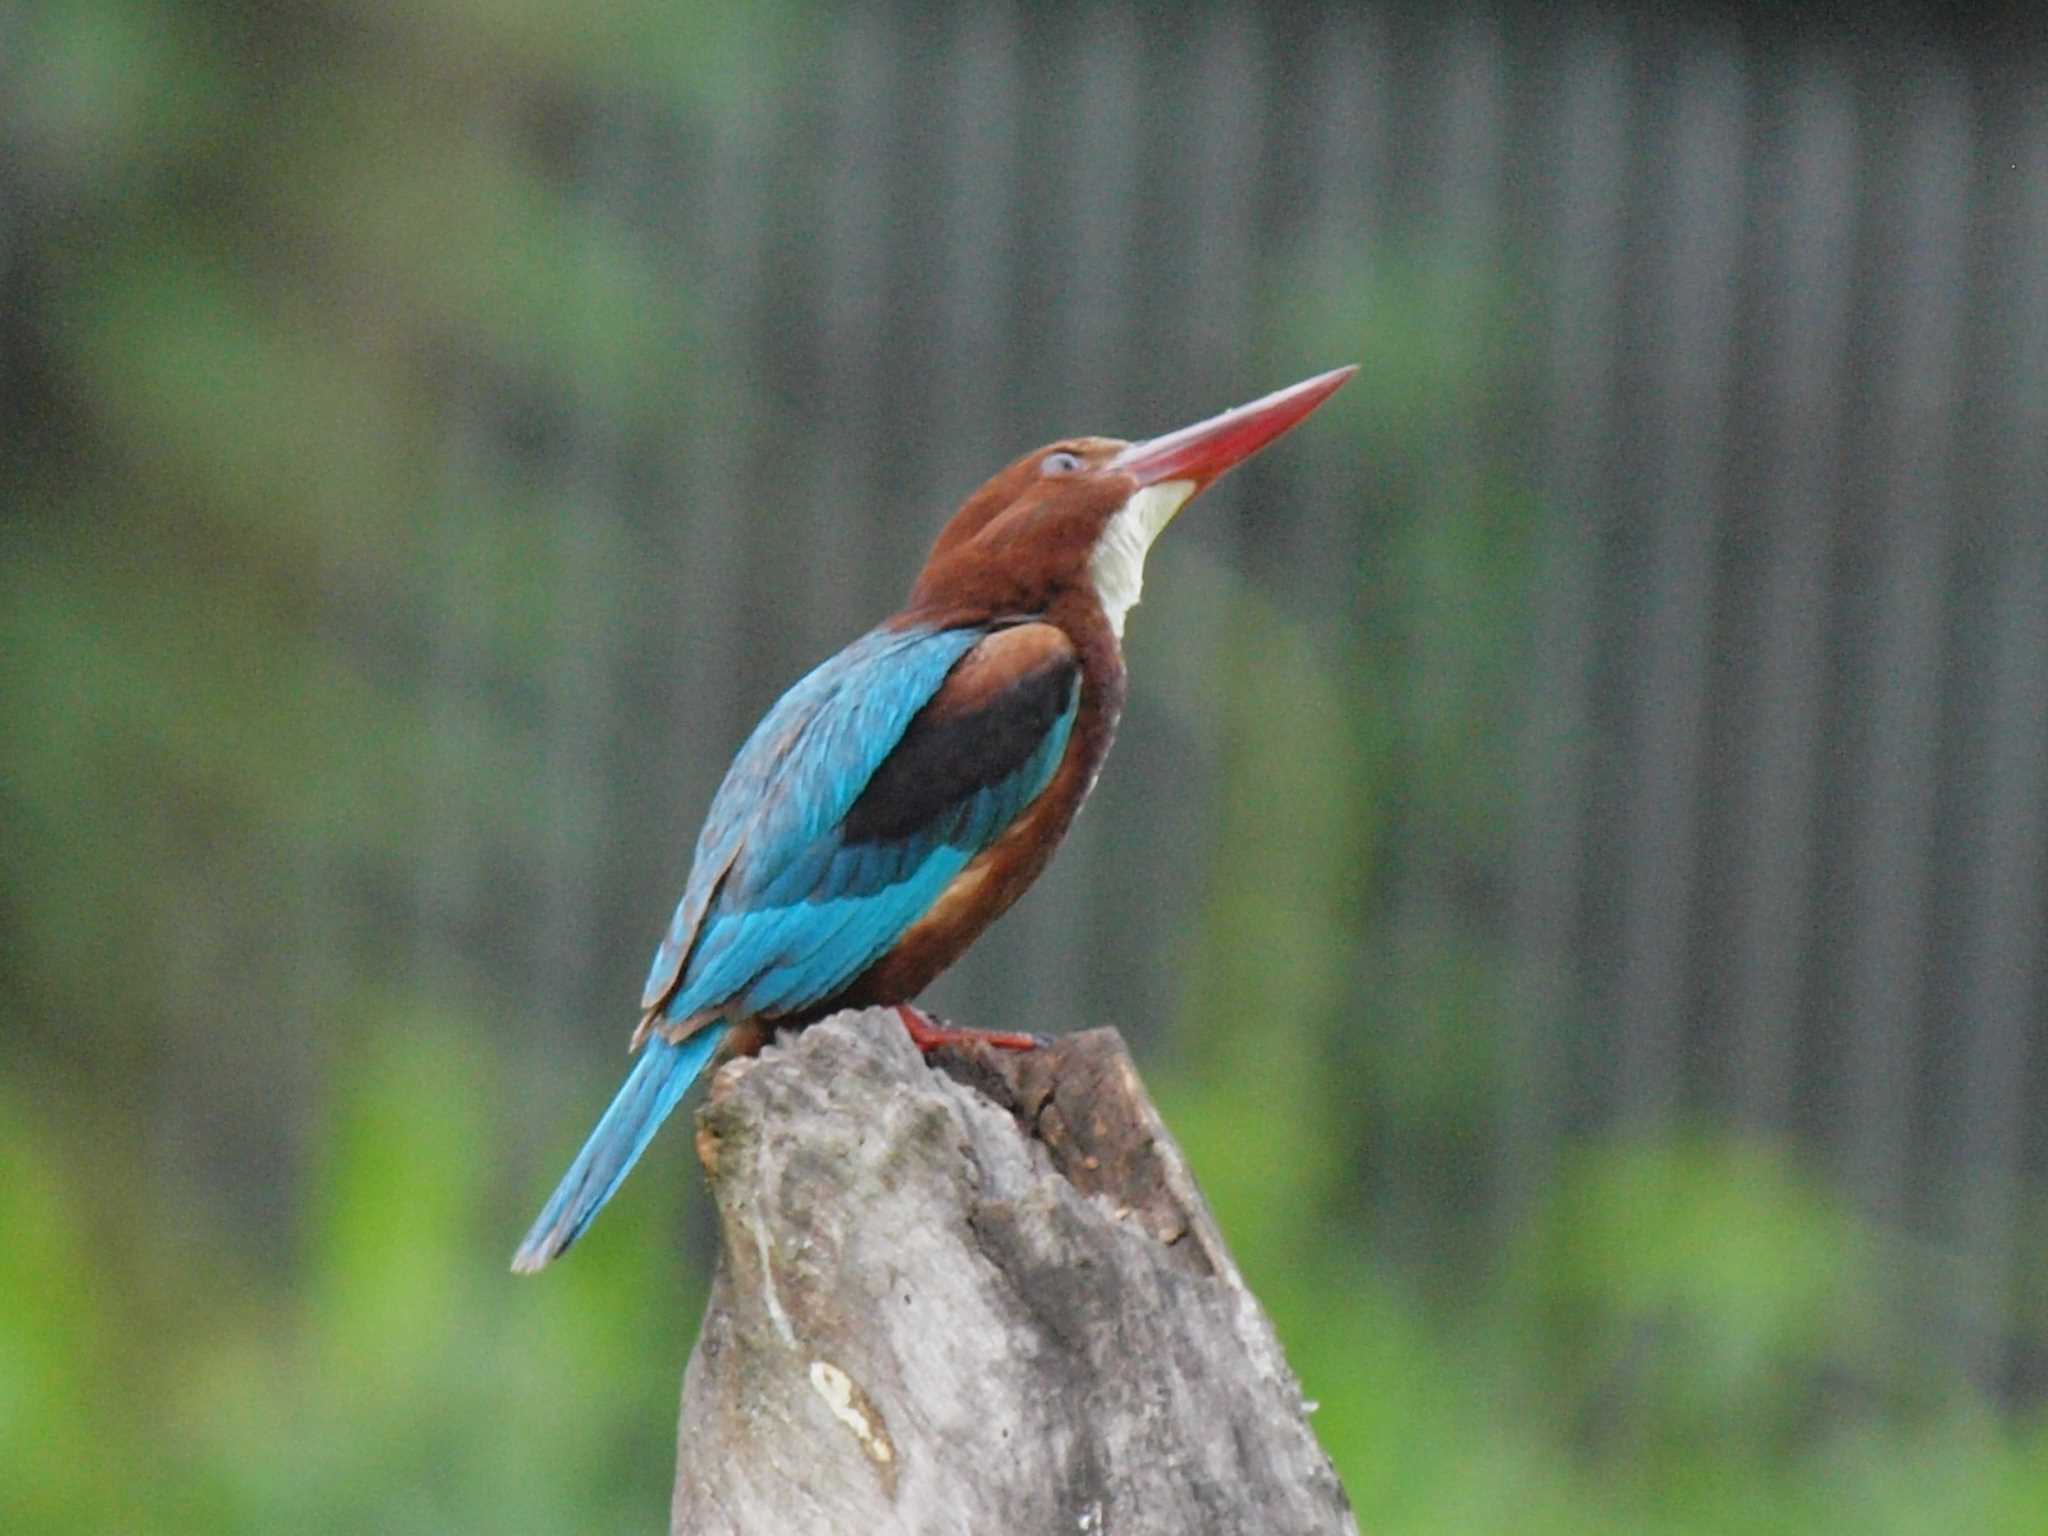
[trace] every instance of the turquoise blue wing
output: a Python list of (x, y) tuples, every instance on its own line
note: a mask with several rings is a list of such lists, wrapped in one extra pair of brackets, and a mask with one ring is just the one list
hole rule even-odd
[(779, 702), (750, 737), (713, 801), (685, 895), (650, 973), (642, 1005), (675, 1022), (722, 1011), (738, 1017), (788, 1015), (829, 1000), (889, 950), (976, 854), (989, 846), (1045, 787), (1064, 752), (1078, 702), (1078, 667), (1065, 643), (1036, 649), (1028, 666), (944, 690), (950, 673), (996, 628), (873, 631), (808, 675)]

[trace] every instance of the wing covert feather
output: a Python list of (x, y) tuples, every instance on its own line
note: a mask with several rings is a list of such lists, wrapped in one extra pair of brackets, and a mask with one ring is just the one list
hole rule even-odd
[[(952, 667), (982, 636), (978, 629), (871, 631), (807, 674), (774, 705), (744, 743), (713, 798), (702, 829), (685, 892), (651, 966), (641, 1000), (642, 1009), (657, 1009), (675, 993), (713, 898), (732, 875), (744, 843), (754, 851), (746, 861), (755, 877), (783, 851), (800, 848), (837, 820)], [(819, 738), (837, 736), (859, 745), (861, 734), (834, 731), (835, 717), (859, 721), (871, 760), (846, 762), (816, 750)]]
[(1067, 638), (1053, 625), (1022, 622), (997, 628), (872, 633), (821, 667), (787, 694), (749, 739), (713, 802), (688, 889), (651, 972), (643, 1005), (678, 1023), (727, 1011), (743, 1016), (790, 1014), (827, 1000), (881, 956), (1045, 787), (1065, 748), (1078, 700), (1078, 664)]

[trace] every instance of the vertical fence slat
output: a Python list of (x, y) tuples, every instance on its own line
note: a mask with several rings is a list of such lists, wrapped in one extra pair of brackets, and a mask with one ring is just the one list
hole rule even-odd
[[(1460, 656), (1458, 524), (1483, 514), (1480, 483), (1486, 425), (1485, 385), (1470, 361), (1484, 355), (1500, 228), (1500, 179), (1502, 162), (1503, 62), (1500, 34), (1488, 20), (1469, 17), (1449, 31), (1438, 66), (1442, 89), (1437, 103), (1428, 231), (1446, 263), (1466, 276), (1471, 301), (1446, 322), (1461, 327), (1461, 335), (1445, 344), (1452, 359), (1441, 395), (1431, 402), (1429, 500), (1406, 514), (1411, 529), (1404, 571), (1421, 591), (1407, 602), (1406, 693), (1398, 702), (1402, 729), (1419, 766), (1439, 721), (1459, 708), (1453, 692), (1467, 673)], [(1396, 930), (1421, 942), (1401, 946), (1404, 959), (1420, 960), (1434, 943), (1433, 926), (1450, 915), (1453, 871), (1437, 829), (1419, 826), (1402, 843), (1401, 865), (1392, 902)]]
[[(535, 1000), (555, 1020), (587, 1015), (591, 1007), (598, 943), (595, 890), (603, 850), (610, 779), (602, 746), (614, 704), (616, 626), (593, 622), (619, 594), (608, 591), (604, 555), (616, 543), (606, 535), (617, 519), (621, 447), (608, 410), (593, 399), (588, 377), (571, 379), (569, 438), (553, 495), (553, 544), (548, 599), (549, 665), (543, 683), (542, 780), (547, 830), (531, 945), (537, 962)], [(632, 141), (638, 115), (621, 112), (598, 116), (592, 123), (579, 168), (584, 206), (609, 212), (615, 229), (630, 228), (625, 203), (630, 194), (629, 164), (642, 150)], [(629, 1012), (631, 979), (609, 977), (621, 1019)], [(585, 239), (598, 242), (616, 236), (593, 229)], [(585, 253), (595, 266), (603, 261), (602, 250)], [(592, 366), (587, 357), (576, 362), (582, 374)]]
[[(1369, 13), (1331, 15), (1318, 24), (1308, 76), (1307, 195), (1298, 235), (1305, 259), (1297, 269), (1306, 300), (1338, 307), (1368, 279), (1372, 262), (1383, 254), (1384, 225), (1381, 213), (1386, 178), (1387, 46), (1376, 16)], [(1298, 511), (1272, 532), (1282, 568), (1304, 612), (1333, 620), (1331, 640), (1340, 643), (1356, 621), (1366, 543), (1358, 442), (1354, 434), (1326, 431), (1305, 439), (1296, 451), (1300, 492)], [(1350, 360), (1372, 369), (1373, 358), (1342, 359), (1319, 352), (1309, 362), (1318, 367)]]
[(2042, 1016), (2048, 997), (2043, 935), (2048, 926), (2048, 634), (2048, 327), (2048, 164), (2048, 112), (2035, 112), (2030, 139), (2010, 161), (2019, 183), (1999, 249), (2002, 387), (2001, 455), (1984, 468), (2005, 515), (1992, 521), (2002, 569), (1995, 591), (1984, 789), (1969, 855), (1974, 866), (1963, 933), (1967, 948), (1957, 1018), (1964, 1032), (1961, 1131), (1954, 1197), (1969, 1279), (1961, 1310), (1971, 1363), (1986, 1386), (2001, 1386), (2011, 1351), (2013, 1284), (2021, 1254), (2027, 1082), (2042, 1041)]
[[(660, 185), (680, 191), (663, 231), (680, 252), (672, 279), (692, 296), (698, 346), (670, 454), (661, 466), (663, 482), (674, 486), (675, 502), (660, 512), (661, 589), (656, 602), (657, 690), (685, 727), (674, 737), (691, 792), (668, 812), (687, 821), (688, 809), (705, 805), (725, 765), (720, 753), (738, 747), (776, 682), (747, 622), (751, 548), (788, 509), (779, 500), (792, 486), (787, 419), (769, 401), (773, 340), (767, 320), (770, 253), (781, 237), (770, 204), (787, 179), (786, 163), (801, 124), (786, 87), (775, 95), (739, 95), (708, 122), (701, 160), (659, 166)], [(669, 855), (678, 894), (687, 845)], [(673, 834), (683, 844), (692, 830), (685, 824)]]
[[(1000, 462), (1032, 445), (1019, 439), (1005, 408), (1015, 399), (1012, 306), (1023, 275), (1018, 269), (1021, 163), (1018, 123), (1023, 92), (1014, 14), (1007, 6), (984, 0), (954, 10), (944, 52), (933, 137), (939, 165), (928, 261), (936, 270), (932, 367), (924, 384), (931, 394), (932, 413), (916, 430), (930, 442), (926, 494), (901, 511), (920, 537), (897, 546), (907, 561), (919, 558), (930, 531), (919, 524), (940, 518)], [(906, 229), (897, 238), (914, 249), (925, 245)]]
[(1569, 1091), (1570, 1041), (1580, 1004), (1577, 960), (1586, 870), (1587, 780), (1592, 734), (1599, 540), (1614, 417), (1620, 324), (1621, 208), (1631, 130), (1626, 54), (1612, 33), (1589, 30), (1568, 41), (1551, 91), (1552, 117), (1540, 137), (1556, 174), (1543, 241), (1548, 304), (1542, 384), (1545, 393), (1538, 471), (1545, 501), (1531, 671), (1519, 733), (1521, 776), (1515, 811), (1508, 925), (1519, 978), (1510, 1012), (1510, 1075), (1503, 1108), (1503, 1166), (1496, 1209), (1509, 1231), (1553, 1167)]
[(903, 457), (895, 449), (902, 408), (884, 389), (885, 369), (896, 348), (890, 328), (890, 197), (898, 188), (890, 150), (899, 124), (905, 50), (887, 10), (858, 6), (839, 14), (827, 43), (822, 91), (825, 111), (824, 138), (814, 172), (821, 178), (816, 214), (798, 202), (783, 232), (811, 261), (818, 367), (803, 409), (785, 429), (792, 456), (806, 459), (801, 505), (786, 524), (778, 518), (759, 535), (775, 547), (799, 550), (794, 599), (783, 615), (800, 644), (781, 639), (790, 668), (808, 666), (851, 639), (888, 607), (877, 605), (891, 578), (881, 569), (875, 523), (902, 510), (878, 504), (877, 456), (888, 450), (892, 467), (900, 469)]
[[(1403, 510), (1400, 568), (1414, 589), (1400, 601), (1404, 661), (1401, 696), (1387, 702), (1396, 714), (1408, 775), (1417, 792), (1393, 842), (1397, 854), (1386, 913), (1396, 1005), (1374, 1026), (1381, 1031), (1401, 1031), (1406, 1049), (1430, 1050), (1424, 1035), (1439, 1016), (1428, 999), (1459, 958), (1455, 839), (1427, 795), (1427, 774), (1450, 766), (1445, 724), (1465, 711), (1457, 690), (1481, 675), (1464, 651), (1472, 638), (1462, 612), (1469, 522), (1489, 512), (1482, 500), (1490, 385), (1477, 361), (1486, 355), (1500, 251), (1505, 57), (1498, 25), (1491, 17), (1467, 14), (1448, 28), (1432, 61), (1441, 86), (1432, 110), (1426, 232), (1444, 264), (1463, 279), (1469, 302), (1438, 321), (1457, 330), (1442, 342), (1446, 358), (1423, 439), (1431, 466), (1422, 505)], [(1446, 1232), (1430, 1229), (1446, 1188), (1471, 1193), (1476, 1173), (1470, 1166), (1446, 1167), (1439, 1146), (1410, 1142), (1399, 1155), (1413, 1176), (1389, 1181), (1380, 1200), (1385, 1237), (1395, 1252), (1426, 1254)]]
[(1052, 312), (1033, 318), (1049, 327), (1055, 339), (1049, 387), (1067, 431), (1136, 431), (1139, 427), (1112, 419), (1127, 398), (1123, 385), (1132, 370), (1132, 306), (1141, 275), (1131, 216), (1141, 197), (1139, 58), (1143, 44), (1136, 21), (1124, 6), (1104, 5), (1092, 10), (1083, 29), (1090, 46), (1077, 51), (1054, 47), (1052, 68), (1035, 77), (1034, 84), (1060, 91), (1062, 136), (1050, 186), (1069, 227), (1052, 241), (1060, 279)]
[(1708, 645), (1716, 595), (1719, 465), (1725, 451), (1733, 327), (1744, 219), (1745, 83), (1740, 61), (1719, 39), (1702, 38), (1677, 67), (1664, 154), (1671, 168), (1649, 333), (1654, 381), (1646, 424), (1653, 435), (1641, 503), (1634, 511), (1652, 524), (1642, 585), (1640, 655), (1631, 662), (1636, 710), (1626, 827), (1618, 1018), (1622, 1031), (1617, 1092), (1620, 1115), (1639, 1124), (1667, 1118), (1679, 1106), (1683, 1085), (1682, 1040), (1692, 1004), (1690, 960), (1701, 873)]
[(1852, 1186), (1869, 1210), (1889, 1216), (1904, 1214), (1913, 1131), (1914, 1080), (1932, 872), (1949, 528), (1942, 511), (1955, 430), (1972, 128), (1963, 82), (1951, 72), (1937, 71), (1908, 109), (1896, 187), (1898, 256), (1886, 292), (1893, 331), (1885, 339), (1875, 481), (1877, 558), (1873, 587), (1858, 597), (1869, 605), (1867, 656), (1858, 691), (1864, 715), (1850, 847), (1849, 941), (1845, 953), (1844, 1164)]
[(1840, 491), (1838, 470), (1856, 229), (1857, 137), (1849, 83), (1831, 62), (1807, 60), (1785, 82), (1782, 122), (1767, 151), (1771, 182), (1763, 401), (1759, 582), (1752, 594), (1735, 594), (1743, 620), (1739, 642), (1754, 654), (1753, 716), (1736, 787), (1730, 1010), (1733, 1110), (1748, 1125), (1776, 1132), (1788, 1131), (1796, 1089), (1805, 971), (1814, 937), (1815, 849), (1825, 699), (1831, 551)]

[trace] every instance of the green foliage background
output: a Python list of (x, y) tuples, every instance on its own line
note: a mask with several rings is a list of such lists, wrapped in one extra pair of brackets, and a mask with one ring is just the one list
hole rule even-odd
[[(336, 641), (349, 612), (445, 604), (437, 577), (464, 572), (463, 641), (510, 677), (539, 666), (562, 619), (538, 589), (560, 508), (527, 486), (450, 480), (448, 371), (457, 359), (540, 381), (650, 431), (711, 393), (690, 371), (691, 308), (521, 135), (517, 103), (624, 94), (687, 118), (773, 77), (816, 19), (778, 6), (735, 13), (626, 0), (597, 23), (561, 7), (440, 0), (393, 8), (80, 0), (35, 11), (9, 75), (7, 189), (29, 213), (8, 264), (4, 603), (5, 1068), (0, 1100), (0, 1525), (11, 1531), (652, 1529), (665, 1508), (674, 1402), (709, 1254), (679, 1255), (653, 1180), (627, 1190), (595, 1242), (539, 1285), (511, 1281), (503, 1259), (534, 1192), (524, 1155), (581, 1127), (506, 1125), (518, 1063), (489, 977), (395, 970), (376, 933), (308, 935), (295, 925), (304, 883), (409, 864), (453, 805), (507, 843), (536, 839), (531, 729), (484, 702), (431, 720), (372, 651)], [(1364, 1236), (1399, 1226), (1362, 1168), (1439, 1168), (1446, 1202), (1508, 1067), (1504, 956), (1459, 931), (1404, 931), (1358, 878), (1393, 834), (1384, 806), (1421, 797), (1433, 856), (1482, 877), (1506, 833), (1503, 745), (1541, 512), (1505, 467), (1476, 462), (1448, 517), (1439, 466), (1466, 394), (1504, 361), (1481, 343), (1514, 302), (1498, 281), (1426, 251), (1334, 275), (1277, 328), (1287, 350), (1341, 332), (1378, 360), (1341, 418), (1376, 445), (1375, 629), (1335, 645), (1248, 588), (1232, 587), (1226, 819), (1187, 1014), (1154, 1083), (1319, 1411), (1316, 1421), (1370, 1532), (2037, 1531), (2048, 1499), (2044, 1427), (1990, 1415), (1957, 1379), (1864, 1345), (1842, 1304), (1926, 1258), (1887, 1245), (1784, 1151), (1710, 1133), (1589, 1143), (1557, 1170), (1503, 1257), (1486, 1245), (1391, 1264)], [(267, 1145), (233, 1111), (283, 1091), (312, 1106), (301, 1140)], [(227, 1198), (219, 1182), (271, 1167), (274, 1210)], [(212, 1122), (185, 1125), (162, 1103), (203, 1079)], [(1341, 1026), (1362, 984), (1387, 1022), (1368, 1038)], [(625, 584), (633, 552), (596, 548), (596, 579)], [(312, 1010), (315, 1032), (267, 1029), (268, 1008)]]

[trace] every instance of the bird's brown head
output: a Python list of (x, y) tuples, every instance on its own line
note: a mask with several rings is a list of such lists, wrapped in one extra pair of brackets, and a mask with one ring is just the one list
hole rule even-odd
[(1139, 594), (1146, 550), (1179, 510), (1215, 480), (1304, 419), (1356, 371), (1355, 366), (1333, 370), (1177, 431), (1137, 443), (1094, 436), (1059, 441), (1016, 460), (975, 492), (942, 530), (913, 588), (906, 616), (976, 616), (1048, 612), (1062, 596), (1081, 595), (1099, 604), (1116, 633)]

